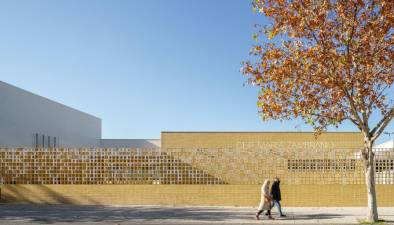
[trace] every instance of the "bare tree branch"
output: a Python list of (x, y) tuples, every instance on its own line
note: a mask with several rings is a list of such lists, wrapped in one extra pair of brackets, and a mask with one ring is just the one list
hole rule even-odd
[(393, 119), (394, 115), (394, 106), (393, 108), (387, 112), (387, 113), (371, 132), (372, 139), (373, 141), (377, 139), (379, 136), (384, 130), (391, 121)]

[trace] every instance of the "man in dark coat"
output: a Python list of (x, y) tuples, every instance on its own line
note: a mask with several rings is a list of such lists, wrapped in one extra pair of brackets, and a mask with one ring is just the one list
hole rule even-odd
[(280, 217), (284, 217), (287, 216), (282, 213), (280, 201), (281, 201), (280, 181), (279, 179), (280, 178), (275, 178), (271, 188), (271, 193), (273, 205), (277, 207), (279, 212)]

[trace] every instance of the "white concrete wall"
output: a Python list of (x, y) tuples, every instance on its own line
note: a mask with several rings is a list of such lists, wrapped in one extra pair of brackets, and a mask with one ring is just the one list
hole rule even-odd
[(161, 140), (159, 139), (102, 139), (101, 142), (101, 147), (104, 148), (160, 148), (161, 144)]
[(379, 148), (383, 149), (387, 149), (391, 148), (390, 149), (394, 148), (394, 140), (390, 140), (390, 141), (385, 142), (381, 144), (375, 145), (374, 148), (379, 149)]
[(51, 146), (54, 140), (56, 136), (58, 147), (99, 147), (101, 135), (101, 119), (79, 111), (37, 95), (31, 93), (21, 89), (0, 81), (0, 147), (35, 147), (35, 134), (39, 133), (39, 148), (42, 144), (42, 135), (45, 135), (45, 147), (47, 147), (48, 136), (51, 136)]

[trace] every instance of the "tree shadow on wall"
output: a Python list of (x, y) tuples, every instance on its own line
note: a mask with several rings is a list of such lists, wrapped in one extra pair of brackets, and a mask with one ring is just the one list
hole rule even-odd
[[(8, 203), (8, 204), (12, 203), (35, 204), (79, 204), (79, 202), (75, 200), (70, 197), (65, 196), (51, 189), (44, 185), (34, 185), (34, 192), (32, 189), (28, 188), (24, 185), (19, 185), (4, 185), (1, 192), (1, 196), (0, 203)], [(87, 196), (83, 196), (84, 199), (91, 204), (96, 205), (100, 204), (98, 202)]]

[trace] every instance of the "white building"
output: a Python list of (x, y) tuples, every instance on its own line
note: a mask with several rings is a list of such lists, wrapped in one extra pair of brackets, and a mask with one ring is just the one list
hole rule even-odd
[(375, 145), (374, 148), (377, 149), (393, 149), (394, 147), (394, 139), (389, 141), (388, 141), (381, 144)]
[(96, 147), (115, 148), (129, 147), (138, 148), (155, 148), (160, 146), (160, 140), (130, 139), (102, 139), (101, 132), (101, 119), (94, 116), (53, 101), (0, 81), (0, 148), (25, 147), (27, 148), (32, 147), (87, 147), (92, 148)]

